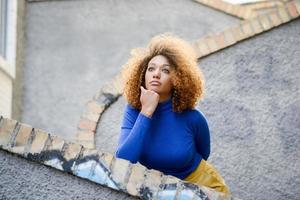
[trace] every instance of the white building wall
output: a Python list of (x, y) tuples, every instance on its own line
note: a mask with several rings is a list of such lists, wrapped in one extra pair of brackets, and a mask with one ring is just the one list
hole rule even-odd
[(13, 81), (15, 77), (14, 71), (15, 73), (15, 71), (11, 65), (0, 56), (0, 115), (10, 118), (11, 118), (12, 104), (12, 93)]
[(16, 34), (17, 26), (16, 28), (17, 8), (17, 0), (8, 0), (7, 3), (7, 12), (6, 20), (7, 20), (5, 29), (6, 33), (5, 49), (4, 55), (0, 55), (0, 115), (10, 118), (12, 117), (12, 102), (13, 86), (13, 82), (15, 78), (16, 68)]

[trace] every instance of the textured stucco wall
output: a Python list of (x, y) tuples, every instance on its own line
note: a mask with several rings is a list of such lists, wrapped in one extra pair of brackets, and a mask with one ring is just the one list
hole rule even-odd
[(238, 23), (238, 19), (231, 17), (190, 0), (180, 0), (174, 1), (170, 0), (144, 1), (135, 0), (129, 1), (106, 1), (92, 0), (86, 1), (80, 0), (69, 1), (52, 1), (27, 3), (26, 28), (24, 79), (24, 96), (22, 121), (35, 127), (41, 128), (50, 132), (54, 132), (67, 139), (72, 139), (76, 133), (76, 127), (86, 102), (91, 99), (100, 87), (106, 82), (111, 80), (119, 71), (128, 58), (131, 49), (137, 47), (145, 45), (151, 37), (159, 33), (170, 31), (190, 41), (200, 38), (208, 33), (222, 30), (226, 27)]
[(40, 199), (49, 200), (82, 199), (86, 199), (93, 200), (91, 199), (104, 200), (122, 200), (137, 199), (125, 193), (114, 190), (77, 177), (37, 163), (26, 160), (25, 159), (4, 151), (0, 149), (0, 199), (3, 200), (19, 199), (42, 200)]
[[(258, 199), (262, 200), (277, 199), (299, 199), (300, 169), (300, 70), (299, 66), (300, 58), (300, 21), (299, 19), (268, 32), (202, 59), (199, 64), (206, 78), (206, 94), (204, 100), (197, 107), (206, 115), (211, 132), (212, 144), (212, 152), (209, 159), (224, 177), (232, 191), (236, 196), (242, 199)], [(97, 131), (97, 139), (96, 144), (97, 148), (114, 152), (117, 144), (118, 136), (125, 101), (123, 96), (104, 113)]]
[[(151, 36), (161, 32), (171, 31), (190, 41), (199, 38), (212, 31), (220, 30), (237, 22), (237, 20), (191, 1), (179, 1), (170, 5), (170, 1), (156, 1), (152, 4), (147, 1), (114, 2), (94, 1), (53, 1), (49, 2), (30, 3), (28, 7), (26, 39), (26, 50), (24, 73), (24, 113), (21, 121), (71, 139), (76, 132), (76, 126), (85, 103), (95, 94), (98, 88), (117, 74), (121, 66), (127, 59), (131, 48), (145, 45)], [(300, 51), (300, 19), (205, 58), (199, 63), (206, 78), (206, 97), (198, 106), (208, 118), (212, 136), (212, 152), (210, 160), (222, 174), (235, 195), (243, 199), (299, 199), (300, 195), (298, 188), (300, 181), (299, 141), (300, 123), (299, 65)], [(59, 190), (61, 199), (65, 199), (75, 192), (74, 196), (88, 193), (87, 199), (93, 199), (93, 190), (105, 195), (105, 188), (98, 190), (89, 185), (78, 193), (76, 189), (69, 188), (75, 177), (57, 172), (2, 152), (0, 158), (6, 160), (0, 164), (0, 170), (8, 171), (14, 169), (11, 173), (1, 173), (4, 181), (0, 189), (4, 191), (13, 191), (18, 187), (21, 194), (27, 192), (29, 187), (33, 199), (40, 198), (40, 184), (50, 185), (49, 191)], [(124, 102), (123, 97), (104, 113), (97, 135), (97, 147), (113, 152), (116, 145)], [(23, 179), (28, 180), (26, 175), (13, 176), (22, 173), (29, 175), (32, 180), (28, 188)], [(40, 174), (47, 177), (49, 172), (57, 181), (45, 178), (39, 178)], [(86, 183), (78, 180), (77, 184), (81, 186)], [(164, 6), (169, 8), (164, 12), (160, 11)], [(106, 199), (116, 198), (114, 194)]]

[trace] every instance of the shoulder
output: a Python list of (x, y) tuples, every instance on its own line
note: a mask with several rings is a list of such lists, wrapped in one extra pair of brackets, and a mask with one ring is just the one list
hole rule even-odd
[(126, 102), (125, 109), (126, 110), (133, 112), (139, 112), (139, 110), (135, 108), (130, 104)]
[(135, 108), (131, 105), (128, 103), (126, 103), (124, 110), (124, 115), (137, 116), (140, 112), (141, 111)]
[(198, 120), (204, 119), (206, 118), (203, 112), (196, 108), (192, 109), (187, 109), (184, 111), (183, 112), (187, 117), (195, 119), (196, 118)]
[(122, 124), (124, 125), (125, 124), (134, 124), (134, 123), (136, 120), (139, 114), (139, 110), (132, 107), (130, 104), (126, 103), (124, 110), (123, 116), (123, 120)]
[(194, 126), (198, 126), (202, 124), (206, 124), (207, 122), (207, 120), (203, 112), (196, 108), (192, 109), (185, 109), (187, 110), (183, 111), (183, 115), (185, 115), (184, 117), (188, 120), (190, 125)]

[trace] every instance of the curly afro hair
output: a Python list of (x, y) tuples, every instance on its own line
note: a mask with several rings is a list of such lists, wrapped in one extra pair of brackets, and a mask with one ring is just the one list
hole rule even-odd
[(135, 108), (141, 110), (140, 93), (141, 95), (140, 86), (145, 87), (145, 75), (148, 63), (154, 56), (161, 55), (165, 56), (173, 67), (175, 68), (172, 78), (172, 82), (173, 86), (172, 91), (172, 108), (174, 112), (181, 112), (187, 109), (194, 109), (199, 99), (202, 99), (204, 92), (204, 78), (202, 73), (197, 64), (197, 59), (196, 52), (190, 44), (171, 33), (165, 33), (153, 37), (150, 41), (146, 48), (138, 48), (131, 51), (131, 57), (123, 67), (125, 78), (125, 82), (123, 94), (128, 103)]

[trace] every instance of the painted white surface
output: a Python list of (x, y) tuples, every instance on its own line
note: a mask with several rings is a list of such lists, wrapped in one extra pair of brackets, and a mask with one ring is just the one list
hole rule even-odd
[(16, 46), (17, 26), (17, 0), (10, 0), (8, 1), (7, 24), (7, 44), (5, 53), (5, 57), (8, 63), (10, 63), (14, 70), (14, 74), (15, 73), (16, 53)]
[(0, 115), (5, 116), (3, 117), (11, 118), (12, 97), (12, 79), (5, 73), (0, 69)]
[(3, 59), (0, 55), (0, 114), (6, 117), (11, 118), (12, 112), (12, 99), (13, 87), (12, 83), (15, 78), (16, 70), (16, 50), (17, 16), (17, 0), (8, 0), (7, 3), (7, 16), (6, 39), (6, 43), (4, 55)]
[(252, 3), (259, 2), (268, 1), (266, 0), (222, 0), (228, 3), (235, 4), (243, 4)]

